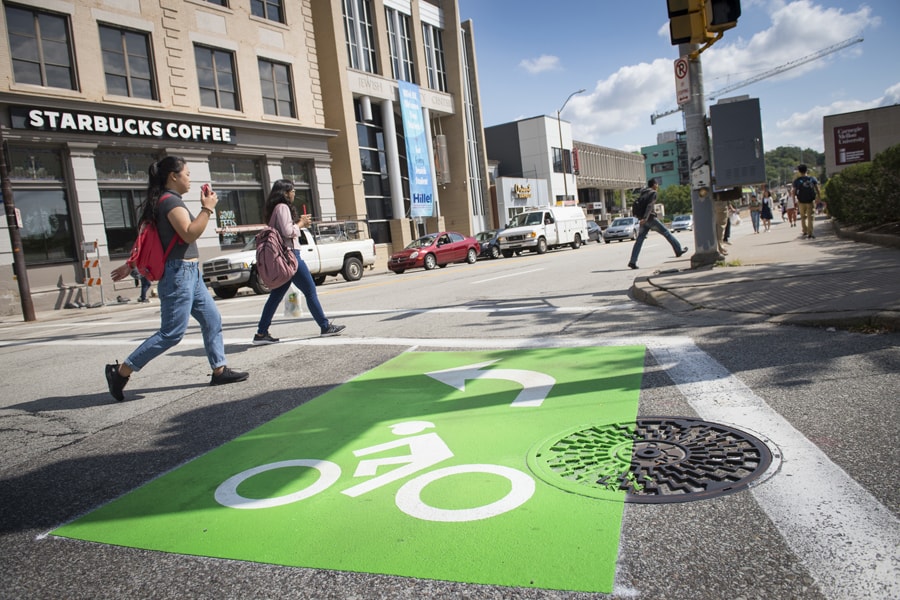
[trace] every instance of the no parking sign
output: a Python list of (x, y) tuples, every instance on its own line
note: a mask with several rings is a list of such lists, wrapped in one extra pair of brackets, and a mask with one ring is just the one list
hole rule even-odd
[(674, 61), (674, 65), (676, 89), (676, 100), (678, 105), (681, 106), (690, 100), (690, 80), (688, 59), (684, 57), (680, 57)]

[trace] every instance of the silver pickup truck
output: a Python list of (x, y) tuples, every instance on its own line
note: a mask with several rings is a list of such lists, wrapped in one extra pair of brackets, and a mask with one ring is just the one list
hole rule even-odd
[[(301, 239), (301, 257), (309, 269), (317, 286), (326, 280), (327, 276), (340, 274), (346, 281), (355, 281), (361, 279), (365, 267), (375, 265), (375, 245), (372, 239), (348, 239), (337, 230), (320, 229), (320, 235), (315, 235), (308, 229), (303, 228)], [(257, 294), (266, 294), (271, 290), (259, 279), (255, 266), (256, 257), (254, 236), (241, 250), (205, 261), (202, 265), (202, 274), (204, 282), (213, 290), (218, 297), (225, 299), (233, 298), (241, 287), (249, 287)]]

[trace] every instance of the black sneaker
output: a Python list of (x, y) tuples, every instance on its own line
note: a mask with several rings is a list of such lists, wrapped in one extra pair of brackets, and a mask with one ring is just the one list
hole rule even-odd
[(632, 269), (637, 269), (638, 267), (635, 263), (631, 262), (629, 264), (628, 262), (628, 267)]
[(119, 372), (119, 365), (117, 361), (116, 364), (107, 364), (105, 367), (105, 375), (107, 380), (109, 393), (119, 402), (124, 401), (124, 395), (123, 391), (125, 386), (129, 381), (129, 377), (122, 376)]
[(232, 370), (226, 366), (219, 374), (213, 373), (211, 379), (210, 385), (221, 385), (244, 381), (249, 378), (249, 373)]
[(321, 329), (321, 336), (325, 337), (330, 336), (335, 336), (339, 335), (347, 327), (343, 325), (336, 325), (332, 323), (325, 328)]
[(687, 253), (689, 248), (687, 247), (682, 247), (680, 251), (676, 252), (676, 258), (678, 258)]
[(278, 343), (281, 340), (273, 337), (268, 333), (262, 335), (260, 334), (255, 334), (252, 343), (255, 345), (265, 345)]

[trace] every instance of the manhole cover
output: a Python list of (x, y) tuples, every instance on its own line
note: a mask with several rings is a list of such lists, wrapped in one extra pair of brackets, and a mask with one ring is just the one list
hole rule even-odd
[(620, 498), (625, 491), (625, 501), (633, 503), (655, 503), (678, 502), (705, 499), (742, 490), (768, 470), (774, 456), (764, 442), (745, 432), (724, 425), (691, 418), (646, 417), (630, 423), (581, 426), (557, 435), (534, 448), (528, 457), (529, 468), (545, 482), (571, 492), (597, 498)]

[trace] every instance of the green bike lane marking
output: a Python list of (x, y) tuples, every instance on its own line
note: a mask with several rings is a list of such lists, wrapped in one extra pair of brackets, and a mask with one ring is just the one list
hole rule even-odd
[(51, 533), (58, 536), (167, 552), (295, 566), (485, 584), (611, 593), (625, 494), (614, 491), (599, 499), (571, 493), (547, 483), (528, 468), (528, 452), (577, 426), (635, 421), (645, 353), (644, 346), (622, 346), (464, 352), (409, 352), (399, 356)]

